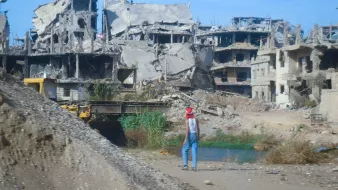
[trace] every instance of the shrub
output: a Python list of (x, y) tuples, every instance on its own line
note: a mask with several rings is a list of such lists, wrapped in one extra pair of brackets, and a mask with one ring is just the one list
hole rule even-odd
[(137, 147), (142, 148), (146, 147), (147, 143), (148, 136), (147, 135), (146, 131), (143, 129), (138, 129), (134, 130), (130, 130), (125, 132), (125, 133), (127, 140), (127, 147), (131, 148), (135, 148)]
[(319, 154), (314, 152), (314, 148), (313, 147), (308, 141), (292, 140), (287, 142), (283, 145), (281, 145), (277, 147), (270, 152), (268, 154), (265, 159), (265, 162), (269, 164), (302, 164), (315, 163), (319, 162), (320, 158)]
[(158, 112), (144, 112), (134, 116), (124, 116), (120, 119), (122, 126), (126, 133), (133, 131), (139, 132), (143, 130), (146, 134), (147, 141), (146, 146), (148, 148), (162, 148), (164, 144), (164, 135), (166, 128), (166, 118), (162, 113)]
[(307, 99), (306, 101), (305, 99), (305, 106), (311, 108), (313, 108), (317, 106), (317, 102), (315, 100), (311, 100)]

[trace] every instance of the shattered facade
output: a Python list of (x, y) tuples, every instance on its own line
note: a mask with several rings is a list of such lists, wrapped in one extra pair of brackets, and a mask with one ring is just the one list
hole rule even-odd
[[(210, 73), (210, 69), (212, 61), (212, 48), (201, 45), (194, 45), (195, 28), (195, 24), (192, 17), (189, 5), (183, 4), (172, 4), (168, 5), (162, 4), (142, 4), (132, 3), (125, 1), (105, 1), (103, 29), (103, 34), (105, 39), (119, 46), (121, 51), (121, 57), (120, 68), (137, 68), (137, 82), (141, 83), (158, 79), (164, 80), (170, 85), (183, 89), (198, 88), (213, 88), (213, 82)], [(124, 83), (127, 84), (131, 81), (130, 77), (135, 75), (131, 73), (125, 72)]]
[[(332, 26), (326, 26), (320, 27), (316, 24), (308, 38), (302, 39), (302, 31), (299, 24), (295, 30), (294, 34), (289, 35), (283, 46), (277, 47), (266, 46), (258, 51), (258, 56), (252, 66), (252, 71), (253, 75), (252, 80), (253, 91), (254, 97), (270, 102), (274, 102), (281, 107), (303, 107), (306, 101), (314, 101), (321, 104), (321, 113), (328, 117), (329, 121), (333, 119), (337, 121), (337, 112), (329, 109), (335, 106), (327, 102), (334, 102), (338, 95), (337, 91), (338, 85), (338, 42), (335, 35), (336, 28)], [(265, 68), (265, 72), (261, 71)], [(267, 74), (266, 70), (270, 71)]]
[[(234, 17), (232, 20), (232, 25), (224, 27), (214, 26), (210, 27), (204, 26), (198, 26), (199, 29), (196, 36), (196, 43), (199, 44), (209, 45), (214, 47), (214, 56), (212, 69), (215, 79), (217, 89), (222, 90), (239, 93), (245, 95), (251, 96), (251, 65), (253, 61), (256, 58), (258, 50), (266, 44), (270, 44), (275, 47), (283, 43), (283, 32), (281, 32), (283, 20), (274, 20), (269, 18), (247, 17)], [(271, 41), (271, 35), (276, 36), (276, 40)]]

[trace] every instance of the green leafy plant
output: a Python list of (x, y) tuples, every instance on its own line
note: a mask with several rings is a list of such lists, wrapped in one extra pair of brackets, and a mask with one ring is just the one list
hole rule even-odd
[(145, 111), (145, 112), (132, 116), (124, 116), (120, 118), (121, 123), (126, 133), (133, 131), (141, 130), (146, 132), (146, 140), (147, 142), (145, 146), (148, 148), (162, 148), (164, 144), (164, 134), (167, 126), (166, 123), (166, 118), (162, 113), (158, 112), (149, 112)]
[(111, 100), (115, 94), (116, 95), (118, 92), (118, 87), (116, 84), (104, 83), (103, 83), (98, 80), (96, 80), (91, 86), (87, 88), (87, 92), (88, 90), (90, 100), (100, 101)]

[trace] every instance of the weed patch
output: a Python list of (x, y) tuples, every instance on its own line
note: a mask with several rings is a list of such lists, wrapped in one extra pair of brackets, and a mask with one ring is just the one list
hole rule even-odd
[(281, 145), (269, 152), (265, 159), (265, 162), (269, 164), (302, 164), (317, 163), (321, 160), (321, 156), (320, 154), (315, 152), (313, 147), (308, 141), (292, 140), (291, 141), (287, 141), (284, 145)]
[[(167, 127), (166, 124), (166, 117), (162, 113), (158, 112), (144, 112), (134, 116), (124, 116), (119, 119), (125, 132), (127, 137), (128, 142), (131, 141), (131, 145), (138, 147), (155, 148), (162, 148), (164, 144), (164, 134)], [(135, 142), (139, 142), (135, 146)]]

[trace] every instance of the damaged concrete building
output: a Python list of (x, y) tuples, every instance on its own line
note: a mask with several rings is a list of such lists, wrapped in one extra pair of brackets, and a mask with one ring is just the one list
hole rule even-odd
[(26, 78), (48, 78), (57, 79), (58, 86), (57, 91), (59, 100), (83, 100), (87, 99), (87, 90), (96, 78), (99, 82), (108, 83), (115, 83), (115, 79), (118, 73), (117, 67), (120, 57), (120, 53), (116, 51), (107, 50), (103, 48), (104, 43), (100, 39), (96, 39), (97, 9), (97, 0), (71, 0), (56, 0), (40, 6), (34, 11), (35, 15), (33, 22), (34, 29), (26, 33), (25, 39), (16, 39), (23, 42), (21, 47), (12, 47), (7, 55), (13, 59), (7, 60), (6, 68), (9, 73), (13, 72), (20, 73)]
[[(274, 102), (281, 107), (303, 107), (306, 101), (314, 101), (321, 104), (320, 111), (329, 121), (338, 121), (338, 115), (334, 108), (333, 104), (338, 103), (338, 42), (336, 34), (338, 30), (338, 26), (326, 26), (320, 27), (316, 24), (308, 37), (303, 39), (300, 25), (297, 25), (295, 34), (285, 33), (284, 43), (281, 47), (268, 45), (259, 50), (255, 63), (260, 63), (270, 71), (264, 75), (254, 71), (260, 70), (252, 66), (253, 77), (253, 81), (265, 82), (264, 87), (257, 85), (253, 86), (253, 91), (254, 97), (261, 99), (268, 102)], [(292, 39), (290, 42), (290, 36)]]
[[(277, 59), (276, 55), (278, 54), (277, 49), (282, 48), (286, 44), (292, 45), (296, 43), (298, 44), (303, 32), (299, 27), (297, 28), (293, 26), (286, 22), (280, 21), (275, 23), (272, 27), (271, 31), (265, 41), (263, 41), (258, 51), (257, 56), (251, 63), (251, 68), (252, 78), (251, 82), (252, 88), (252, 97), (260, 99), (266, 102), (276, 102), (276, 83), (277, 65), (284, 69), (284, 57), (278, 57), (282, 60)], [(281, 90), (284, 91), (283, 87), (282, 85)], [(281, 69), (279, 69), (278, 74), (280, 73)]]
[[(103, 32), (106, 40), (119, 46), (121, 50), (121, 67), (128, 68), (137, 68), (137, 82), (151, 81), (157, 79), (163, 79), (170, 85), (174, 86), (180, 89), (203, 88), (213, 88), (213, 82), (210, 73), (210, 69), (212, 61), (212, 48), (201, 45), (194, 45), (195, 25), (191, 15), (190, 6), (186, 4), (139, 4), (121, 0), (122, 1), (105, 1), (104, 5)], [(136, 74), (125, 72), (122, 79), (125, 84), (130, 84), (134, 75)]]
[(278, 26), (283, 20), (274, 20), (269, 18), (249, 17), (233, 17), (231, 26), (223, 27), (214, 26), (212, 27), (198, 26), (199, 30), (196, 36), (197, 40), (196, 43), (200, 44), (209, 45), (214, 47), (214, 53), (213, 66), (211, 69), (214, 75), (216, 85), (218, 90), (224, 90), (241, 94), (251, 96), (251, 63), (256, 57), (259, 48), (269, 41), (269, 37), (274, 27)]

